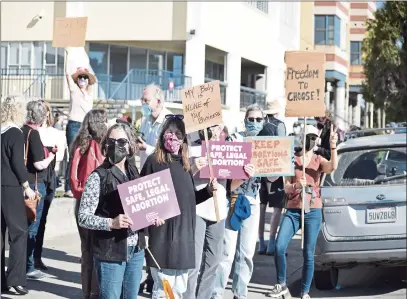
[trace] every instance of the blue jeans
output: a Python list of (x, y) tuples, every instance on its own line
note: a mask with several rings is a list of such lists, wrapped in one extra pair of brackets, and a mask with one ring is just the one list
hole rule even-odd
[[(304, 221), (305, 228), (304, 229), (304, 242), (303, 257), (304, 261), (302, 273), (302, 280), (301, 289), (302, 293), (309, 293), (314, 271), (314, 256), (317, 238), (322, 224), (322, 209), (312, 209), (309, 213), (305, 214)], [(301, 209), (289, 209), (285, 214), (277, 237), (275, 251), (275, 262), (277, 273), (277, 280), (280, 285), (286, 283), (286, 251), (291, 240), (299, 229), (301, 228)]]
[(233, 262), (235, 263), (233, 276), (232, 291), (235, 297), (240, 299), (248, 297), (248, 285), (251, 279), (254, 267), (253, 261), (253, 257), (255, 253), (260, 214), (260, 204), (251, 205), (251, 213), (250, 217), (243, 221), (239, 231), (233, 231), (230, 227), (230, 216), (226, 220), (223, 244), (223, 252), (221, 260), (217, 270), (214, 289), (211, 299), (222, 299), (232, 267)]
[(65, 175), (65, 192), (71, 191), (70, 190), (70, 168), (71, 156), (70, 158), (72, 144), (76, 137), (78, 133), (82, 123), (70, 120), (69, 120), (67, 124), (66, 131), (66, 136), (68, 148), (69, 157), (69, 161), (68, 161), (66, 170)]
[[(43, 205), (43, 209), (41, 218), (36, 238), (36, 243), (34, 251), (34, 259), (41, 259), (45, 232), (48, 213), (53, 199), (55, 194), (55, 190), (49, 190), (49, 188), (46, 192), (46, 195), (44, 199)], [(54, 179), (54, 185), (56, 189), (56, 176), (52, 179)]]
[(117, 262), (105, 261), (95, 258), (95, 265), (97, 270), (99, 283), (99, 299), (137, 299), (141, 280), (142, 278), (142, 271), (144, 260), (144, 250), (138, 250), (138, 247), (134, 246), (128, 246), (128, 262)]
[[(34, 259), (33, 255), (36, 244), (36, 239), (42, 216), (44, 205), (46, 194), (46, 188), (44, 183), (39, 183), (41, 184), (37, 184), (38, 190), (42, 197), (37, 207), (36, 212), (36, 221), (28, 221), (28, 229), (27, 252), (27, 261), (26, 274), (35, 270), (34, 265)], [(30, 184), (31, 190), (35, 188), (34, 184)]]

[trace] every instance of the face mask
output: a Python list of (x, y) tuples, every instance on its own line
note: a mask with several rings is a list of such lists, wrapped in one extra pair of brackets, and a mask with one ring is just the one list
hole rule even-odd
[(315, 147), (316, 143), (316, 140), (311, 140), (307, 135), (306, 140), (306, 146), (305, 144), (306, 151), (308, 151)]
[(78, 85), (81, 87), (83, 87), (87, 85), (88, 83), (87, 79), (78, 79)]
[(109, 145), (107, 151), (107, 155), (110, 161), (114, 164), (116, 164), (122, 161), (128, 155), (127, 150), (125, 147), (120, 147), (116, 144), (117, 145)]
[(171, 134), (166, 134), (164, 137), (164, 145), (165, 149), (171, 153), (178, 153), (180, 149), (182, 143), (175, 135), (170, 133)]
[(142, 104), (141, 108), (141, 112), (144, 117), (150, 116), (152, 114), (152, 110), (150, 106), (147, 104)]
[(317, 127), (320, 131), (321, 130), (324, 128), (324, 125), (321, 123), (317, 123)]
[(296, 135), (300, 134), (301, 128), (299, 127), (295, 127), (293, 130), (295, 135)]
[(245, 126), (249, 136), (256, 136), (263, 128), (263, 122), (250, 122), (247, 120), (245, 120)]

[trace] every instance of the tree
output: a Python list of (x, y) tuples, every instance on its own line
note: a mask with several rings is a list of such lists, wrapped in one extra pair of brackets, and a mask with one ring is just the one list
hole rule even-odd
[(364, 65), (365, 81), (363, 84), (363, 94), (366, 101), (374, 103), (376, 108), (385, 108), (388, 121), (405, 121), (407, 117), (407, 2), (401, 1), (387, 2), (375, 12), (375, 18), (367, 22), (367, 36), (364, 40), (362, 46), (362, 50), (364, 54)]

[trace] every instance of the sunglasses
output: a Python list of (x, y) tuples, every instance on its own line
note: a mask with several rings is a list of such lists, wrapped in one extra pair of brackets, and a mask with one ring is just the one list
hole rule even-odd
[(307, 138), (311, 140), (312, 141), (314, 141), (318, 139), (318, 136), (312, 135), (307, 135)]
[(165, 119), (172, 119), (176, 118), (177, 119), (182, 120), (184, 119), (184, 115), (178, 114), (169, 114), (165, 116)]
[(250, 122), (255, 122), (259, 123), (263, 121), (264, 119), (260, 117), (255, 118), (251, 117), (250, 117), (246, 119)]
[(112, 146), (117, 144), (119, 147), (123, 147), (126, 146), (129, 142), (129, 140), (125, 138), (113, 139), (115, 138), (108, 138), (107, 141), (107, 146)]
[(89, 77), (84, 75), (80, 75), (79, 74), (78, 79), (82, 79), (87, 80), (89, 79)]

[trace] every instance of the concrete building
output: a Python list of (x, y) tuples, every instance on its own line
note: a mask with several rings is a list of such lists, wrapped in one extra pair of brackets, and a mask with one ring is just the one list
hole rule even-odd
[(17, 89), (51, 99), (67, 99), (64, 77), (65, 50), (52, 48), (53, 23), (56, 17), (88, 16), (88, 20), (85, 50), (89, 58), (90, 64), (99, 79), (95, 94), (98, 99), (125, 100), (137, 107), (143, 86), (152, 82), (160, 84), (165, 92), (170, 110), (180, 111), (180, 89), (214, 80), (220, 80), (225, 124), (238, 128), (243, 117), (235, 117), (250, 104), (255, 103), (265, 107), (266, 101), (284, 97), (284, 51), (300, 49), (300, 2), (270, 2), (248, 1), (244, 2), (24, 2), (1, 2), (1, 66), (3, 77), (3, 94)]
[(361, 45), (366, 33), (366, 21), (372, 18), (376, 8), (375, 2), (347, 2), (343, 1), (331, 2), (317, 1), (319, 2), (301, 2), (301, 42), (300, 46), (302, 50), (311, 50), (322, 51), (326, 53), (326, 88), (325, 99), (326, 107), (333, 112), (337, 124), (344, 130), (351, 125), (361, 126), (362, 113), (367, 113), (361, 90), (361, 86), (364, 77)]

